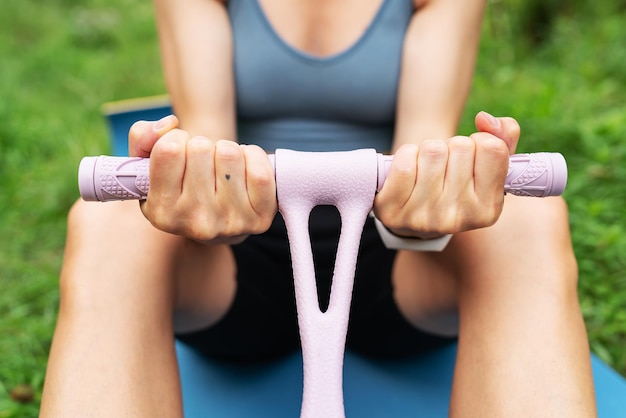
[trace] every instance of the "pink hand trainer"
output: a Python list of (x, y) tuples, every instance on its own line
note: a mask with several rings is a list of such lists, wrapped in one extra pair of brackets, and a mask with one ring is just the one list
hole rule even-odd
[[(97, 157), (86, 157), (81, 161), (79, 169), (79, 188), (82, 198), (87, 201), (141, 200), (146, 198), (149, 191), (149, 159), (145, 158), (101, 156)], [(558, 153), (532, 153), (511, 155), (504, 192), (520, 196), (544, 197), (562, 195), (567, 182), (567, 167), (564, 157)], [(393, 156), (378, 154), (378, 191), (382, 188), (390, 167)]]

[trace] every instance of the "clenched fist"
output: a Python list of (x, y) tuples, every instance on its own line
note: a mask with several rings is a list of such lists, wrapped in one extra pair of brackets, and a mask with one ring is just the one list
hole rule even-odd
[(388, 177), (383, 188), (375, 199), (374, 210), (376, 217), (396, 235), (426, 239), (448, 234), (461, 232), (493, 225), (499, 217), (503, 207), (504, 199), (503, 191), (509, 164), (509, 155), (513, 153), (517, 145), (520, 130), (517, 122), (510, 118), (495, 118), (481, 111), (476, 117), (477, 132), (467, 137), (459, 136), (443, 140), (427, 140), (419, 144), (403, 145), (395, 153)]
[(140, 121), (133, 125), (129, 134), (129, 152), (131, 156), (150, 157), (150, 191), (147, 199), (140, 204), (145, 217), (158, 229), (202, 242), (235, 244), (251, 234), (260, 234), (268, 229), (277, 211), (276, 190), (273, 168), (265, 152), (260, 147), (241, 145), (229, 140), (214, 140), (200, 136), (193, 137), (187, 132), (178, 128), (178, 119), (174, 116), (169, 116), (157, 122)]

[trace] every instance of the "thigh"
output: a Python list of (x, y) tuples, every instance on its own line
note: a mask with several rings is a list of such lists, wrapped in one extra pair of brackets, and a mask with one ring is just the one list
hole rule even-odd
[[(454, 237), (449, 246), (435, 261), (441, 265), (449, 265), (448, 271), (457, 277), (460, 291), (472, 291), (480, 287), (496, 285), (511, 288), (531, 288), (538, 285), (547, 290), (553, 286), (564, 286), (571, 287), (576, 285), (576, 265), (570, 233), (567, 206), (562, 198), (534, 198), (507, 196), (502, 214), (496, 224), (492, 227), (467, 232)], [(524, 281), (514, 280), (518, 277), (525, 277)]]
[(142, 301), (151, 299), (155, 303), (163, 303), (166, 314), (171, 316), (174, 300), (174, 290), (171, 275), (173, 263), (173, 256), (180, 241), (177, 237), (165, 234), (153, 228), (143, 217), (136, 202), (89, 203), (79, 200), (71, 209), (68, 219), (68, 231), (61, 280), (62, 308), (67, 304), (92, 310), (97, 307), (107, 308), (111, 309), (125, 301), (137, 305)]
[[(57, 416), (84, 416), (86, 410), (98, 414), (108, 409), (108, 416), (127, 416), (129, 409), (151, 411), (154, 407), (153, 393), (162, 394), (159, 403), (160, 412), (175, 417), (181, 410), (175, 352), (172, 335), (172, 315), (175, 291), (171, 273), (172, 255), (180, 239), (155, 231), (142, 217), (136, 202), (97, 204), (78, 201), (69, 214), (66, 251), (61, 276), (60, 308), (46, 374), (45, 395), (42, 401), (42, 413), (57, 411)], [(139, 387), (137, 381), (144, 382)]]
[[(69, 214), (68, 232), (61, 287), (66, 302), (75, 302), (93, 306), (97, 301), (97, 306), (119, 306), (124, 300), (139, 307), (142, 301), (163, 304), (163, 314), (169, 317), (178, 309), (188, 309), (189, 294), (204, 295), (203, 299), (194, 301), (199, 305), (211, 305), (216, 316), (227, 309), (234, 290), (234, 263), (224, 256), (226, 246), (202, 246), (201, 251), (186, 239), (157, 230), (144, 218), (136, 202), (87, 203), (79, 200)], [(232, 285), (223, 285), (231, 281)]]
[(458, 331), (457, 322), (449, 318), (456, 316), (462, 295), (472, 295), (479, 291), (494, 296), (501, 292), (517, 298), (527, 293), (528, 297), (537, 289), (544, 289), (546, 295), (561, 293), (567, 288), (575, 292), (576, 278), (576, 264), (571, 243), (566, 205), (561, 198), (536, 199), (507, 196), (502, 216), (494, 226), (455, 235), (444, 252), (403, 252), (398, 256), (394, 276), (395, 298), (404, 316), (414, 325), (437, 333), (450, 334)]
[(256, 362), (269, 360), (289, 354), (299, 347), (299, 340), (290, 256), (285, 227), (282, 219), (279, 214), (275, 219), (269, 231), (261, 235), (251, 236), (242, 243), (231, 247), (236, 264), (236, 275), (237, 287), (232, 305), (222, 318), (212, 326), (190, 332), (178, 333), (177, 339), (208, 357), (227, 362)]
[(359, 260), (357, 267), (347, 344), (349, 348), (362, 354), (378, 357), (397, 358), (414, 356), (456, 341), (455, 337), (439, 335), (420, 328), (411, 323), (400, 309), (396, 300), (397, 286), (392, 277), (396, 274), (398, 258), (400, 253), (386, 248), (380, 239), (372, 220), (368, 219), (362, 237)]

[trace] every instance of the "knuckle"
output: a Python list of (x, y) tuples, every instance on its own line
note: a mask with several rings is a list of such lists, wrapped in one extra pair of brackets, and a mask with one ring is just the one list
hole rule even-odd
[(519, 138), (521, 134), (521, 128), (517, 120), (511, 117), (502, 117), (501, 119), (509, 135), (514, 138)]
[(412, 213), (408, 219), (407, 225), (410, 229), (415, 230), (424, 231), (433, 227), (437, 222), (433, 213), (429, 210), (425, 208), (420, 209), (422, 210), (417, 210)]
[(433, 233), (444, 234), (457, 233), (463, 230), (463, 223), (465, 219), (459, 211), (457, 207), (451, 207), (445, 211), (441, 211), (440, 215), (435, 219), (433, 220), (432, 225), (429, 232)]
[(179, 204), (165, 204), (164, 201), (148, 198), (141, 206), (141, 210), (145, 218), (158, 230), (168, 233), (186, 236), (187, 228), (187, 221), (188, 217), (182, 215)]
[(486, 212), (487, 217), (486, 222), (487, 226), (491, 226), (495, 224), (498, 220), (503, 210), (504, 202), (503, 196), (501, 199), (495, 201), (489, 208)]
[(428, 208), (422, 208), (411, 213), (402, 224), (398, 225), (397, 229), (428, 234), (438, 231), (441, 227), (441, 220), (438, 214), (435, 213)]
[(174, 229), (171, 225), (170, 219), (168, 211), (165, 210), (163, 206), (147, 204), (142, 205), (142, 210), (145, 216), (155, 228), (165, 232), (174, 232)]
[(273, 186), (274, 182), (274, 174), (266, 170), (257, 169), (253, 169), (246, 172), (246, 176), (249, 183), (252, 187), (256, 187), (265, 189)]
[(176, 159), (184, 156), (186, 147), (184, 142), (170, 136), (171, 137), (164, 137), (155, 143), (151, 156), (155, 156), (162, 157), (166, 159)]
[(482, 138), (477, 142), (477, 146), (478, 150), (486, 155), (491, 158), (500, 160), (507, 159), (508, 161), (509, 150), (505, 142), (502, 140), (493, 136), (489, 135)]
[(209, 241), (219, 236), (221, 223), (214, 218), (209, 216), (206, 210), (199, 207), (195, 207), (193, 208), (189, 208), (184, 211), (184, 215), (180, 216), (176, 216), (172, 218), (172, 232), (194, 240), (203, 241)]
[(402, 164), (399, 163), (395, 165), (393, 173), (389, 176), (393, 180), (394, 178), (396, 182), (402, 184), (414, 184), (417, 170), (416, 168), (416, 164), (413, 162), (406, 164), (402, 163)]
[(386, 206), (382, 208), (379, 206), (375, 213), (375, 217), (382, 223), (387, 227), (391, 229), (399, 229), (403, 224), (401, 217), (402, 216), (401, 211), (397, 208), (390, 206)]
[(149, 122), (145, 121), (136, 121), (130, 128), (128, 132), (128, 150), (130, 156), (144, 156), (150, 153), (156, 139), (154, 133), (150, 128)]
[(407, 181), (410, 179), (415, 177), (417, 160), (419, 153), (419, 146), (416, 144), (404, 144), (395, 152), (391, 167), (391, 172), (389, 176), (399, 178), (403, 181)]
[(472, 213), (467, 216), (467, 221), (463, 227), (466, 230), (482, 228), (493, 226), (498, 220), (503, 208), (503, 202), (495, 200), (490, 204), (478, 205)]
[(267, 155), (265, 151), (259, 146), (255, 144), (247, 144), (243, 145), (240, 145), (244, 153), (254, 155), (263, 156), (267, 157)]
[(233, 162), (241, 160), (243, 156), (242, 151), (239, 145), (233, 141), (227, 140), (220, 140), (216, 142), (216, 158), (225, 162)]
[(422, 156), (428, 159), (437, 160), (446, 159), (448, 154), (448, 145), (444, 141), (438, 140), (426, 140), (420, 145), (420, 149), (419, 151)]
[(218, 230), (210, 226), (211, 225), (204, 222), (200, 222), (197, 220), (190, 220), (185, 226), (183, 230), (185, 236), (192, 239), (200, 241), (208, 241), (212, 240), (216, 238), (220, 235)]
[(407, 158), (411, 159), (415, 159), (415, 158), (418, 154), (420, 147), (418, 144), (412, 143), (408, 143), (401, 145), (398, 149), (395, 154), (397, 156), (407, 156)]
[(451, 138), (448, 142), (449, 152), (454, 153), (469, 154), (474, 152), (475, 148), (475, 142), (470, 138), (466, 136), (456, 136)]
[(255, 234), (253, 235), (260, 234), (266, 232), (269, 228), (271, 224), (272, 220), (265, 217), (255, 217), (255, 221), (251, 223), (248, 231), (241, 231), (246, 233)]
[(209, 154), (214, 150), (214, 145), (211, 140), (205, 137), (194, 137), (190, 139), (187, 143), (187, 152), (205, 154)]
[(133, 123), (130, 128), (128, 135), (130, 140), (135, 140), (143, 136), (146, 132), (151, 131), (151, 126), (149, 122), (144, 120), (140, 120)]
[(498, 218), (489, 218), (491, 217), (484, 216), (483, 218), (475, 220), (474, 222), (469, 222), (464, 228), (465, 231), (486, 228), (493, 226), (496, 222)]
[(242, 216), (233, 213), (226, 217), (225, 217), (224, 221), (217, 231), (215, 236), (221, 238), (230, 238), (249, 234), (253, 230), (254, 222), (247, 217)]
[(263, 149), (256, 145), (242, 145), (240, 148), (246, 164), (246, 176), (249, 183), (253, 185), (265, 186), (272, 185), (274, 181), (275, 174), (267, 155)]

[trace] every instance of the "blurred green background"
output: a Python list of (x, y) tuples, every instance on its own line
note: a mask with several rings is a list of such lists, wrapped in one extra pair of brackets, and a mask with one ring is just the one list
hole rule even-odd
[[(57, 279), (62, 260), (67, 210), (78, 196), (75, 175), (81, 157), (109, 152), (107, 127), (99, 111), (106, 101), (162, 94), (166, 91), (162, 78), (151, 2), (135, 0), (3, 0), (0, 16), (0, 246), (0, 417), (36, 417), (58, 302)], [(593, 352), (626, 376), (626, 186), (626, 0), (490, 0), (475, 82), (462, 126), (463, 133), (471, 132), (473, 116), (479, 110), (516, 117), (524, 128), (519, 151), (558, 151), (564, 154), (570, 166), (570, 181), (565, 195), (570, 205), (573, 237), (580, 268), (580, 297)]]

